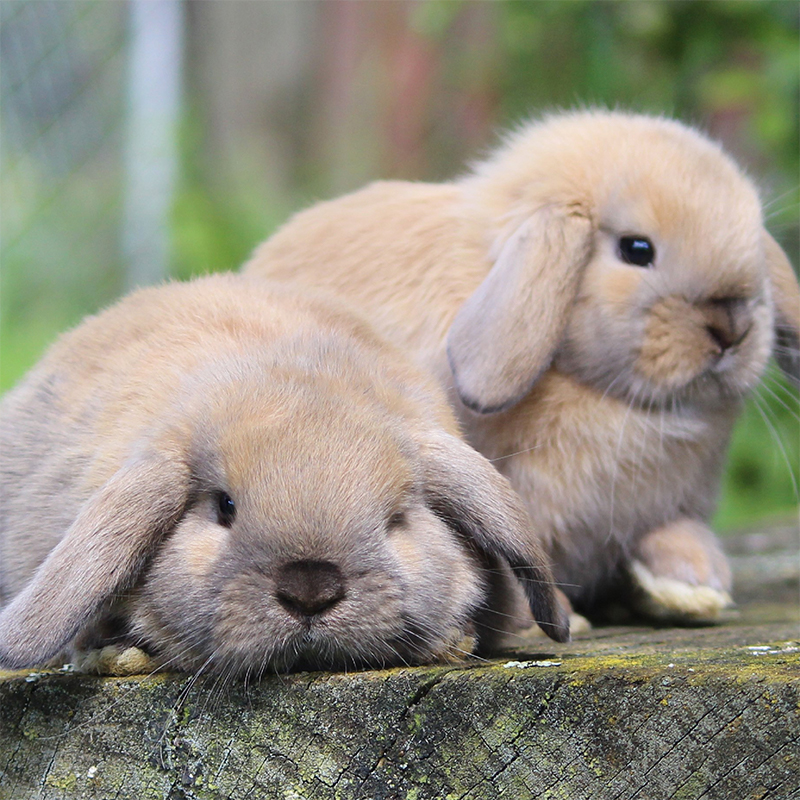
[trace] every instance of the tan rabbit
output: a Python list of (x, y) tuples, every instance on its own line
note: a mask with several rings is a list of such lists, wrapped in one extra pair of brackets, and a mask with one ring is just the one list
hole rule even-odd
[(0, 404), (0, 606), (0, 666), (19, 667), (41, 664), (70, 646), (99, 647), (110, 641), (138, 645), (166, 666), (252, 676), (269, 669), (417, 663), (443, 656), (469, 633), (483, 649), (492, 647), (511, 620), (518, 589), (506, 561), (522, 583), (535, 616), (559, 642), (569, 637), (543, 556), (524, 509), (504, 478), (457, 437), (457, 426), (441, 390), (348, 310), (326, 299), (227, 274), (140, 291), (62, 337), (39, 364)]
[(797, 375), (800, 293), (788, 259), (764, 228), (760, 202), (753, 185), (715, 143), (676, 121), (617, 112), (584, 111), (552, 115), (523, 127), (465, 177), (444, 184), (381, 182), (299, 213), (254, 253), (245, 273), (332, 289), (353, 302), (395, 342), (405, 347), (448, 388), (471, 443), (497, 466), (521, 495), (554, 562), (556, 577), (577, 608), (588, 611), (616, 592), (651, 616), (688, 621), (713, 619), (730, 600), (731, 577), (724, 554), (708, 527), (731, 429), (745, 395), (759, 382), (773, 347), (782, 366)]

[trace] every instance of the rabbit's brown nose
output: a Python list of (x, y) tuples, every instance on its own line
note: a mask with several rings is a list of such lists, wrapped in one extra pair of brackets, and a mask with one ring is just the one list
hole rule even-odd
[(752, 323), (752, 319), (745, 300), (733, 298), (715, 299), (704, 304), (702, 308), (706, 323), (706, 331), (719, 349), (720, 355), (741, 342), (750, 330)]
[(275, 594), (279, 602), (290, 612), (308, 617), (320, 614), (339, 602), (345, 595), (345, 582), (339, 567), (333, 563), (325, 561), (299, 560), (284, 564), (278, 571)]

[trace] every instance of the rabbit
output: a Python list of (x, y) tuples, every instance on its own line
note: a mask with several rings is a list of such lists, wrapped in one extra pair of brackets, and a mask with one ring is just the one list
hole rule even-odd
[[(465, 636), (482, 652), (499, 644), (521, 596), (527, 596), (533, 615), (556, 641), (569, 640), (568, 625), (556, 596), (550, 571), (523, 507), (505, 479), (462, 439), (442, 389), (341, 303), (322, 296), (227, 274), (140, 290), (64, 335), (0, 405), (0, 666), (20, 668), (42, 664), (59, 655), (118, 647), (126, 662), (142, 667), (131, 645), (163, 667), (241, 678), (276, 670), (416, 664), (454, 655)], [(94, 661), (112, 670), (106, 654)]]
[(407, 349), (445, 387), (470, 442), (505, 475), (522, 498), (552, 562), (556, 579), (575, 609), (591, 616), (612, 604), (636, 615), (687, 624), (714, 622), (731, 602), (731, 571), (719, 542), (709, 527), (730, 434), (744, 397), (760, 380), (772, 351), (788, 374), (797, 376), (800, 302), (797, 280), (784, 252), (766, 230), (756, 188), (720, 146), (696, 130), (669, 118), (592, 109), (552, 113), (524, 125), (463, 176), (442, 184), (384, 181), (301, 211), (254, 251), (243, 274), (333, 290), (356, 306), (394, 342)]

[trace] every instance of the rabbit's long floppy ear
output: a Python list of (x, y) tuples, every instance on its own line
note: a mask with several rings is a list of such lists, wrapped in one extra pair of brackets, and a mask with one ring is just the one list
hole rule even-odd
[(423, 448), (425, 471), (426, 502), (435, 514), (467, 538), (480, 550), (506, 560), (523, 587), (535, 620), (547, 635), (559, 642), (569, 641), (569, 621), (557, 598), (552, 574), (543, 550), (537, 541), (530, 520), (519, 499), (505, 478), (486, 460), (461, 440), (442, 432), (435, 432), (428, 437)]
[(188, 477), (186, 466), (170, 457), (152, 452), (132, 460), (121, 468), (87, 501), (62, 539), (40, 566), (28, 584), (0, 614), (0, 665), (9, 668), (22, 668), (42, 664), (59, 653), (112, 595), (128, 588), (133, 584), (161, 536), (173, 526), (182, 514), (187, 499)]
[(492, 413), (511, 407), (523, 397), (550, 363), (563, 333), (577, 291), (582, 270), (591, 252), (591, 223), (586, 217), (557, 208), (545, 208), (534, 213), (505, 241), (489, 274), (456, 315), (447, 336), (447, 352), (457, 391), (465, 406), (481, 413)]
[(773, 291), (773, 299), (776, 310), (776, 330), (775, 357), (784, 372), (795, 379), (800, 379), (800, 289), (797, 278), (787, 257), (782, 249), (769, 233), (765, 231), (764, 236), (767, 264)]

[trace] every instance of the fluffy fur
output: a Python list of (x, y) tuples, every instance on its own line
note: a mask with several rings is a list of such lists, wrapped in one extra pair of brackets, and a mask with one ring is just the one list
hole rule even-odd
[(486, 649), (511, 625), (520, 579), (536, 617), (558, 641), (569, 638), (544, 559), (517, 496), (489, 464), (457, 437), (457, 426), (441, 390), (348, 310), (328, 300), (228, 274), (140, 291), (64, 336), (0, 406), (0, 639), (0, 664), (13, 668), (40, 664), (70, 645), (85, 650), (114, 642), (122, 655), (111, 668), (105, 650), (95, 659), (103, 670), (144, 662), (125, 647), (136, 644), (170, 667), (254, 676), (268, 669), (414, 663), (444, 656), (469, 633)]
[[(699, 133), (673, 120), (613, 112), (558, 113), (523, 127), (463, 178), (444, 184), (381, 182), (299, 213), (255, 252), (244, 273), (333, 289), (355, 303), (396, 342), (412, 351), (449, 391), (469, 439), (507, 477), (523, 499), (555, 563), (556, 576), (575, 605), (586, 611), (639, 574), (665, 581), (712, 589), (717, 602), (671, 601), (677, 592), (631, 592), (631, 603), (656, 616), (690, 621), (715, 617), (728, 599), (731, 575), (708, 525), (730, 432), (744, 397), (761, 378), (778, 333), (777, 357), (796, 376), (800, 294), (790, 263), (765, 229), (756, 189), (720, 147)], [(653, 263), (639, 265), (623, 254), (626, 236), (654, 246)]]

